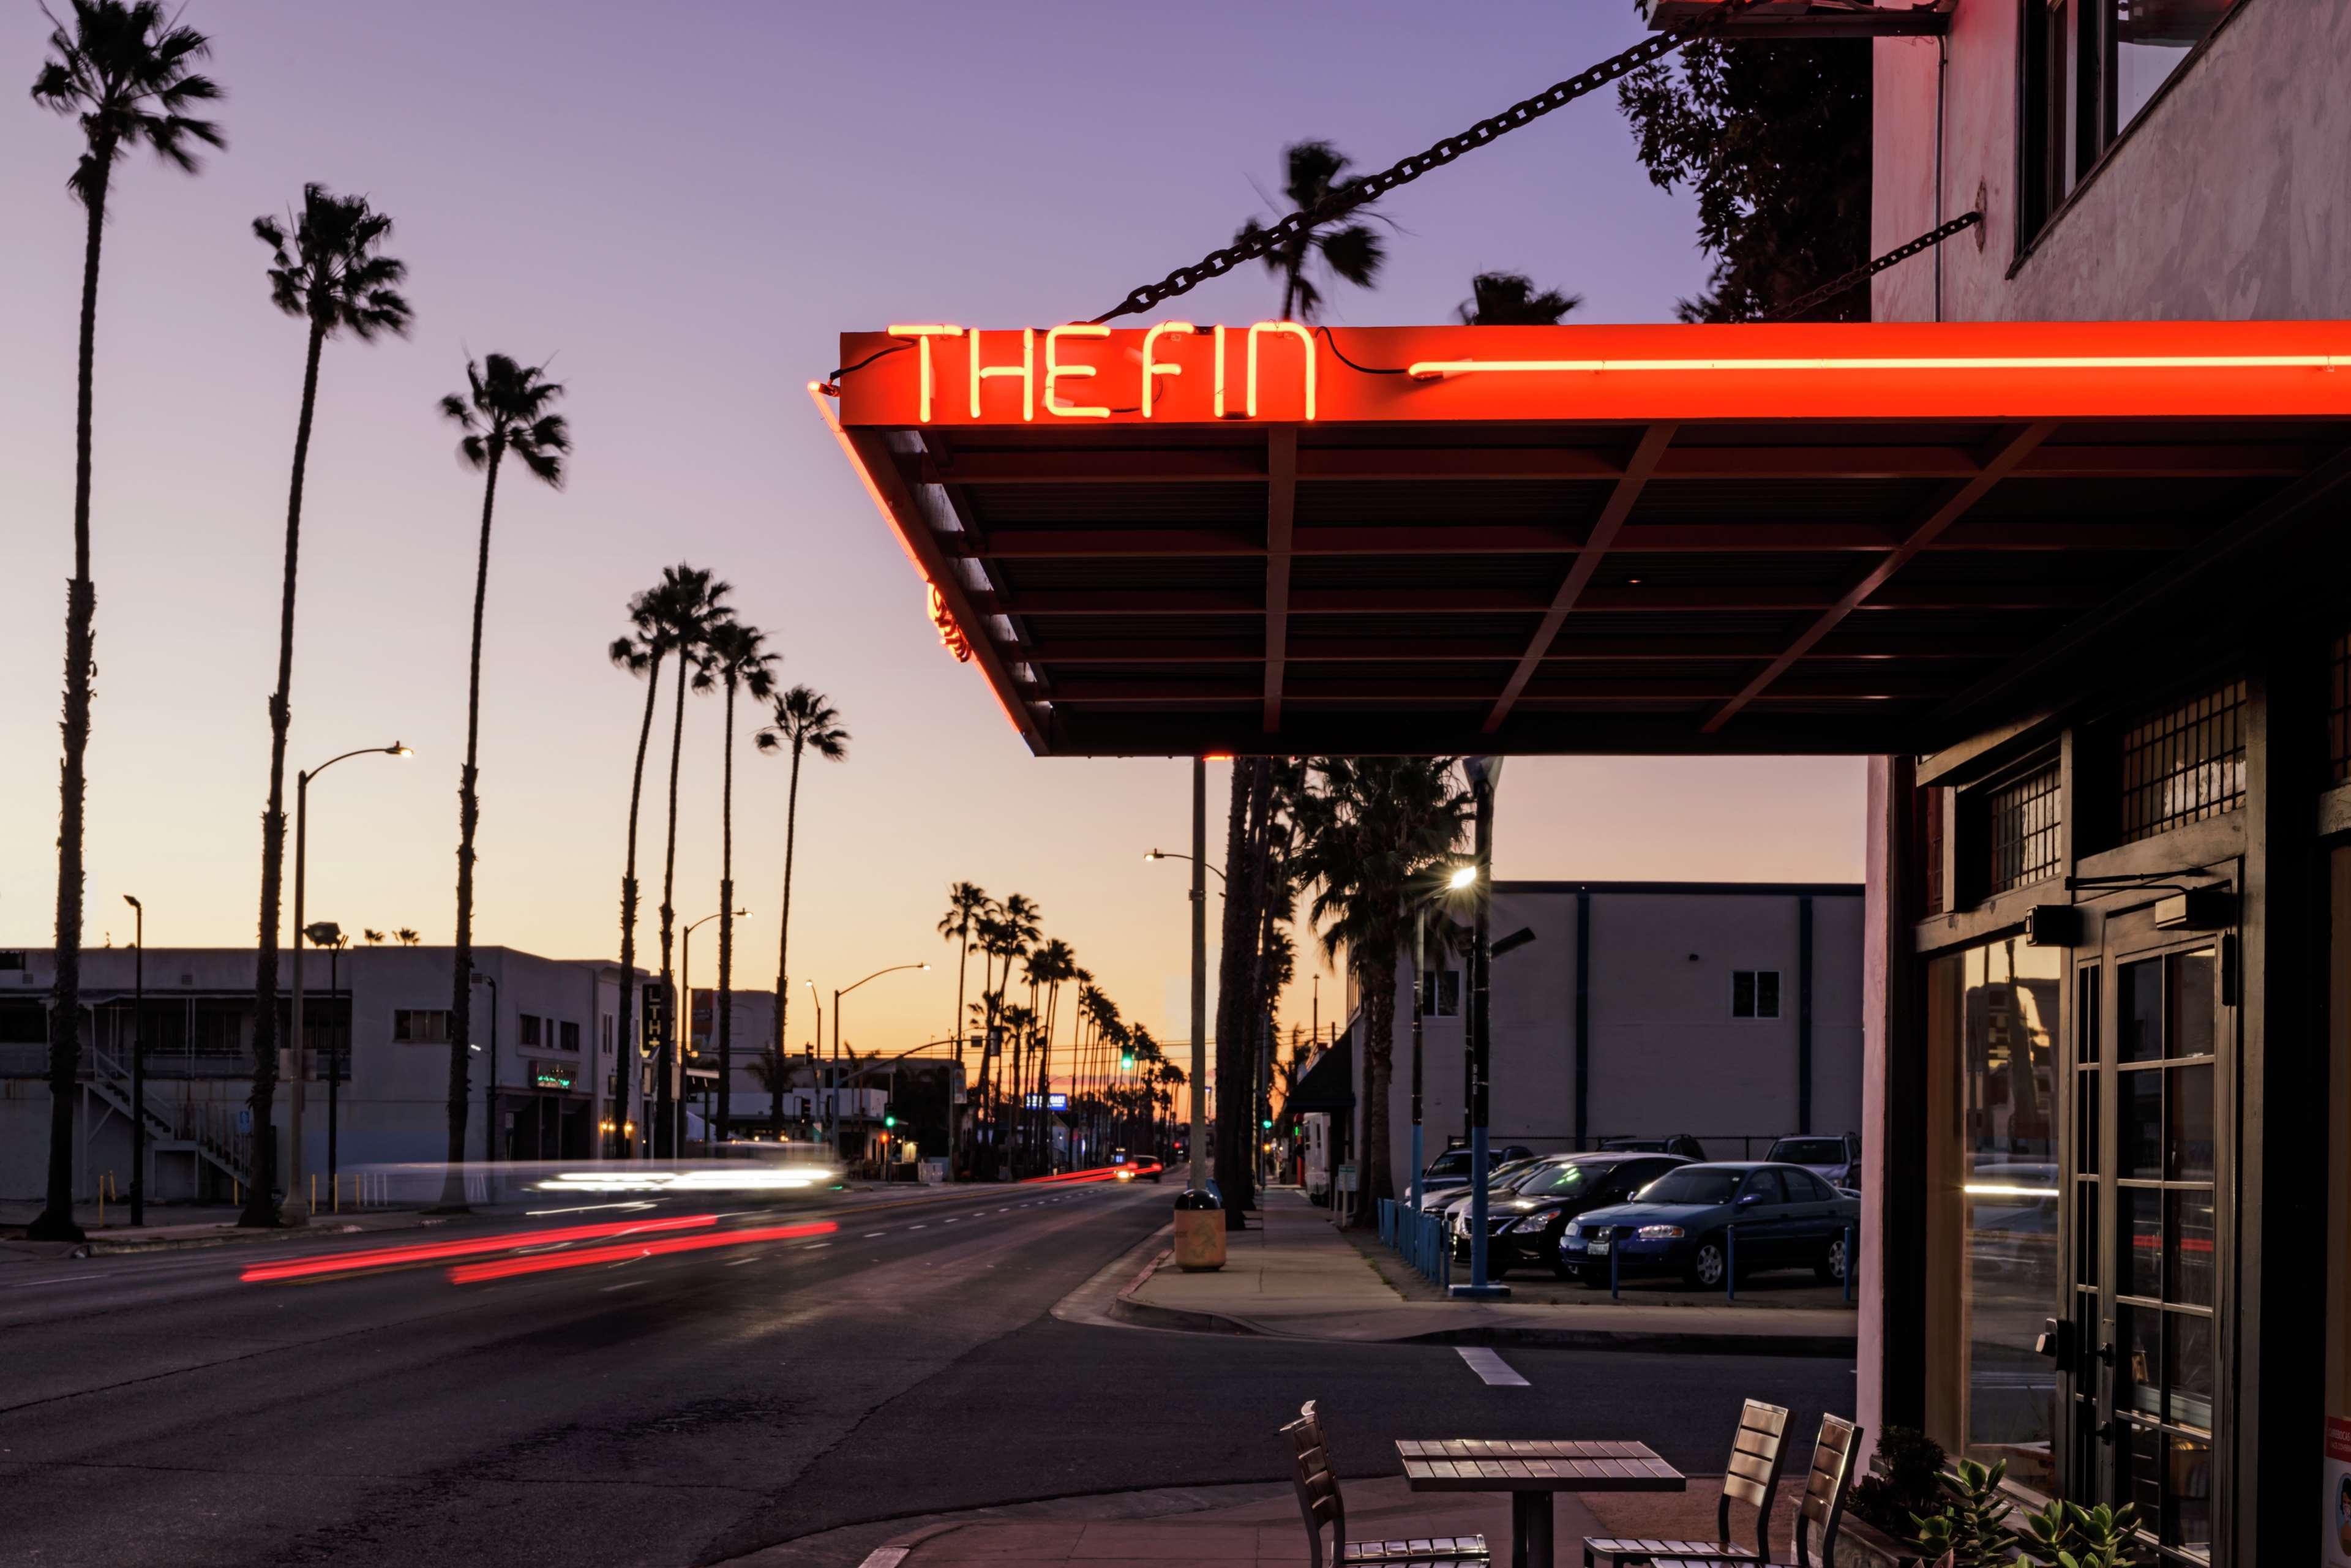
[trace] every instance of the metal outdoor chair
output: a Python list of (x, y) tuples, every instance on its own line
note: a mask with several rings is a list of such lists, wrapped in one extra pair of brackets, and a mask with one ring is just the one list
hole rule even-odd
[(1280, 1429), (1291, 1444), (1294, 1486), (1309, 1535), (1311, 1568), (1327, 1568), (1322, 1532), (1326, 1525), (1331, 1529), (1332, 1552), (1328, 1568), (1343, 1568), (1352, 1564), (1375, 1564), (1382, 1568), (1454, 1568), (1487, 1561), (1489, 1554), (1483, 1535), (1447, 1536), (1400, 1541), (1347, 1542), (1343, 1504), (1315, 1401), (1306, 1402), (1298, 1419)]
[[(1718, 1511), (1718, 1538), (1715, 1542), (1623, 1538), (1587, 1538), (1584, 1542), (1584, 1568), (1628, 1568), (1641, 1563), (1671, 1564), (1677, 1568), (1711, 1564), (1726, 1568), (1757, 1568), (1770, 1563), (1768, 1531), (1773, 1499), (1782, 1477), (1788, 1410), (1751, 1399), (1745, 1402), (1724, 1479)], [(1755, 1510), (1754, 1547), (1741, 1547), (1732, 1539), (1730, 1511), (1734, 1500)]]

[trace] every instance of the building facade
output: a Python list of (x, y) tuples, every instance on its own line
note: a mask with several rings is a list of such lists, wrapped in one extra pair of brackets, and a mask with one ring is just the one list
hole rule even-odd
[[(1863, 885), (1718, 883), (1498, 881), (1489, 922), (1494, 940), (1531, 936), (1491, 962), (1490, 1142), (1549, 1151), (1594, 1147), (1611, 1137), (1693, 1135), (1717, 1158), (1760, 1157), (1776, 1137), (1800, 1133), (1844, 1134), (1861, 1126)], [(1467, 1136), (1467, 1061), (1462, 959), (1433, 950), (1420, 983), (1425, 1158)], [(1411, 1170), (1413, 979), (1409, 962), (1400, 967), (1389, 1103), (1391, 1168), (1400, 1187)], [(1353, 1085), (1363, 1086), (1361, 1009), (1350, 1006)]]
[[(1872, 764), (1861, 1421), (1920, 1427), (1955, 1454), (2007, 1461), (2010, 1483), (2031, 1497), (2137, 1505), (2148, 1558), (2169, 1563), (2351, 1563), (2351, 660), (2340, 459), (2272, 501), (2245, 483), (2234, 531), (2080, 624), (2032, 685), (1986, 707), (1977, 732), (1935, 751)], [(1876, 320), (2351, 319), (2351, 5), (2294, 0), (2096, 5), (2085, 0), (1966, 0), (1944, 37), (1876, 41), (1875, 251), (1976, 210), (1981, 225), (1875, 281)], [(2143, 516), (2159, 521), (2176, 503), (2147, 480)], [(2310, 434), (2340, 449), (2339, 424)]]
[[(132, 1048), (144, 1029), (151, 1195), (159, 1201), (225, 1200), (250, 1176), (254, 956), (249, 949), (156, 948), (144, 955), (142, 1014), (137, 950), (110, 947), (83, 953), (81, 1064), (76, 1092), (76, 1195), (93, 1198), (106, 1177), (119, 1195), (131, 1186)], [(442, 1160), (446, 1155), (451, 947), (367, 946), (306, 954), (304, 1019), (309, 1049), (303, 1087), (303, 1173), (368, 1166)], [(599, 1124), (611, 1113), (613, 1065), (621, 1042), (618, 966), (595, 960), (557, 960), (492, 946), (475, 948), (468, 1134), (473, 1159), (595, 1158)], [(0, 1197), (37, 1199), (43, 1192), (50, 1099), (46, 1075), (50, 955), (34, 949), (15, 972), (0, 971)], [(286, 1171), (293, 1085), (281, 1077), (273, 1119)], [(290, 965), (280, 961), (281, 1039), (291, 1037)], [(642, 1083), (628, 1114), (642, 1117)]]

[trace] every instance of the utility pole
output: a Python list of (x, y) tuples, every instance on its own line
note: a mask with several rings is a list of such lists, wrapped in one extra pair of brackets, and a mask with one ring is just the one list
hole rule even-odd
[(148, 1140), (145, 1118), (145, 1086), (143, 1022), (143, 907), (138, 898), (126, 894), (124, 899), (134, 910), (135, 928), (133, 1042), (132, 1047), (132, 1102), (133, 1168), (131, 1175), (131, 1226), (143, 1226)]
[(1489, 1282), (1489, 987), (1494, 791), (1501, 759), (1472, 757), (1467, 763), (1476, 805), (1474, 933), (1469, 980), (1471, 1011), (1469, 1039), (1471, 1173), (1471, 1281), (1451, 1288), (1454, 1297), (1478, 1300), (1507, 1300), (1510, 1287)]

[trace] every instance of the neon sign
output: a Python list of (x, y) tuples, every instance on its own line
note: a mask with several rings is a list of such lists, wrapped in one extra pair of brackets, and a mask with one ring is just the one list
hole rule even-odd
[[(943, 412), (937, 391), (943, 357), (961, 356), (969, 420), (974, 423), (1009, 418), (1013, 388), (993, 392), (987, 383), (1000, 379), (1017, 382), (1019, 420), (1034, 423), (1040, 415), (1062, 420), (1108, 420), (1115, 414), (1198, 421), (1202, 400), (1213, 419), (1317, 418), (1320, 378), (1318, 346), (1311, 329), (1291, 320), (1266, 320), (1249, 325), (1236, 351), (1223, 325), (1206, 329), (1183, 321), (1159, 323), (1143, 334), (1140, 349), (1106, 344), (1113, 329), (1093, 323), (1070, 323), (1046, 329), (1040, 373), (1036, 327), (1019, 329), (1018, 358), (1007, 343), (1011, 329), (988, 332), (944, 323), (891, 324), (885, 335), (904, 341), (917, 352), (917, 423), (935, 423)], [(1239, 408), (1230, 407), (1230, 368), (1235, 356), (1241, 361)], [(1099, 402), (1080, 402), (1068, 396), (1064, 382), (1088, 382), (1087, 391)], [(1294, 356), (1272, 346), (1291, 339), (1300, 346)]]

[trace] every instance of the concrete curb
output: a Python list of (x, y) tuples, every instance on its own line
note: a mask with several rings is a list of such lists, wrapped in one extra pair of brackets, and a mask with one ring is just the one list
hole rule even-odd
[(1109, 1316), (1137, 1326), (1199, 1333), (1270, 1337), (1349, 1344), (1407, 1344), (1587, 1349), (1655, 1353), (1849, 1358), (1855, 1353), (1856, 1338), (1853, 1335), (1724, 1333), (1671, 1330), (1615, 1330), (1510, 1324), (1473, 1324), (1383, 1339), (1298, 1333), (1236, 1314), (1168, 1307), (1135, 1299), (1134, 1294), (1173, 1254), (1163, 1249), (1109, 1304)]

